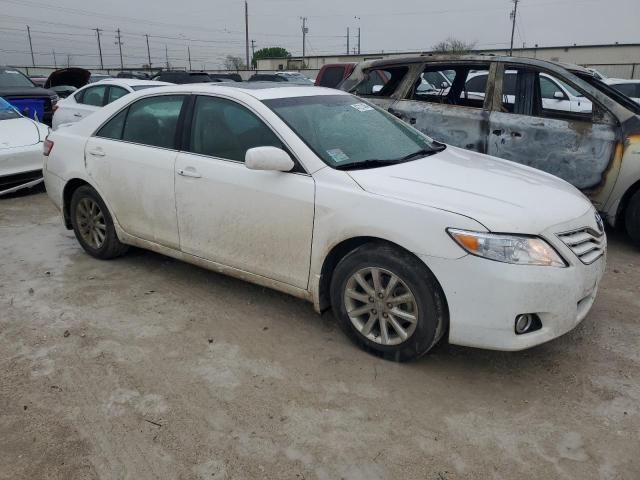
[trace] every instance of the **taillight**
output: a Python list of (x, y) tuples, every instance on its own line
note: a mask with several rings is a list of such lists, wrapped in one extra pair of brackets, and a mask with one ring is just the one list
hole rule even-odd
[(43, 155), (45, 156), (49, 156), (53, 148), (54, 144), (55, 143), (51, 140), (47, 139), (43, 142)]

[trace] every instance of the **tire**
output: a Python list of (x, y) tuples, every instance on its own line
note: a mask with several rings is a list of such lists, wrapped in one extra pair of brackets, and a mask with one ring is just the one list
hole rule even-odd
[(625, 210), (625, 226), (629, 236), (637, 246), (640, 246), (640, 190), (638, 190), (630, 198)]
[(70, 207), (71, 222), (76, 238), (85, 251), (90, 255), (99, 259), (111, 259), (121, 256), (128, 250), (128, 246), (120, 242), (117, 237), (112, 218), (104, 202), (96, 190), (86, 184), (75, 190), (72, 196)]
[[(442, 337), (448, 324), (448, 316), (445, 298), (440, 285), (428, 268), (412, 255), (395, 247), (383, 244), (367, 244), (356, 249), (345, 256), (337, 265), (332, 276), (330, 291), (332, 307), (340, 327), (351, 340), (366, 351), (390, 360), (402, 362), (418, 359), (429, 351)], [(405, 332), (405, 337), (399, 334), (392, 320)], [(394, 275), (397, 279), (393, 287), (387, 292)], [(399, 302), (403, 299), (412, 297), (413, 301)], [(369, 290), (363, 289), (363, 281), (368, 285)], [(372, 291), (376, 296), (372, 303)], [(380, 278), (376, 283), (374, 275)], [(371, 288), (377, 283), (379, 288)]]

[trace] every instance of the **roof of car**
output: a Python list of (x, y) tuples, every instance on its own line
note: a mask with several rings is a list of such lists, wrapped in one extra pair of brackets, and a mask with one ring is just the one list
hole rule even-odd
[(410, 63), (429, 63), (452, 62), (458, 63), (471, 62), (496, 62), (526, 64), (534, 66), (548, 67), (550, 65), (558, 67), (575, 72), (593, 75), (593, 72), (583, 67), (577, 65), (558, 62), (552, 62), (543, 60), (524, 57), (516, 57), (493, 55), (453, 55), (449, 54), (439, 55), (427, 54), (429, 55), (411, 56), (402, 56), (384, 59), (380, 59), (363, 62), (363, 68), (368, 68), (386, 65), (400, 65)]
[(159, 86), (166, 85), (164, 86), (173, 85), (172, 83), (143, 79), (119, 78), (108, 78), (89, 84), (92, 85), (107, 84), (114, 85), (127, 86), (131, 87), (145, 85), (155, 85)]
[(240, 91), (253, 97), (259, 100), (263, 100), (294, 97), (316, 96), (323, 95), (349, 95), (348, 93), (333, 89), (308, 85), (296, 84), (280, 82), (221, 82), (219, 83), (203, 83), (176, 85), (167, 86), (162, 88), (163, 92), (188, 93), (228, 93)]
[(631, 84), (638, 84), (640, 83), (640, 79), (626, 79), (608, 78), (605, 83), (609, 84), (610, 85)]

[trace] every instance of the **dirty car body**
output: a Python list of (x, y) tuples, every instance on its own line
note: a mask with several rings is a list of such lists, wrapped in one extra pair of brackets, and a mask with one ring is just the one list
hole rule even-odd
[[(367, 62), (361, 64), (340, 88), (358, 95), (385, 109), (436, 139), (466, 149), (503, 158), (542, 170), (566, 180), (586, 194), (610, 225), (623, 222), (626, 204), (640, 188), (640, 112), (626, 103), (622, 103), (601, 88), (602, 84), (590, 70), (540, 60), (495, 56), (433, 56), (429, 55)], [(420, 90), (425, 74), (444, 72), (453, 77), (450, 88), (427, 92)], [(369, 78), (381, 70), (391, 77), (388, 82), (371, 90)], [(476, 83), (472, 93), (466, 87), (472, 82)]]
[(42, 182), (42, 145), (49, 131), (47, 126), (25, 117), (7, 102), (0, 97), (0, 195), (11, 193), (21, 189), (34, 186)]
[(127, 244), (142, 247), (310, 300), (319, 312), (331, 306), (343, 330), (363, 348), (394, 359), (413, 359), (425, 353), (443, 337), (456, 344), (504, 350), (521, 350), (558, 337), (575, 327), (591, 309), (605, 265), (606, 237), (594, 207), (577, 189), (556, 177), (534, 169), (438, 143), (392, 115), (352, 95), (326, 88), (250, 82), (246, 83), (172, 86), (135, 92), (112, 103), (78, 123), (51, 133), (44, 148), (46, 190), (86, 252), (105, 260), (125, 253)]

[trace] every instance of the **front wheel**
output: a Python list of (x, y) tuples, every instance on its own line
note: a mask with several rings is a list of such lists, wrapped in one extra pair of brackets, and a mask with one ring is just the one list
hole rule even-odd
[(73, 193), (70, 206), (70, 213), (72, 226), (77, 239), (86, 252), (99, 259), (110, 259), (123, 255), (129, 247), (121, 243), (117, 237), (112, 218), (104, 202), (96, 190), (86, 184), (80, 187)]
[(366, 350), (390, 360), (407, 361), (416, 359), (427, 353), (443, 335), (447, 320), (447, 312), (443, 293), (433, 274), (417, 259), (410, 254), (394, 247), (380, 244), (362, 246), (351, 252), (340, 261), (333, 274), (331, 285), (331, 301), (334, 312), (341, 327), (351, 340)]
[(625, 224), (627, 232), (636, 245), (640, 246), (640, 190), (638, 190), (631, 197), (625, 211)]

